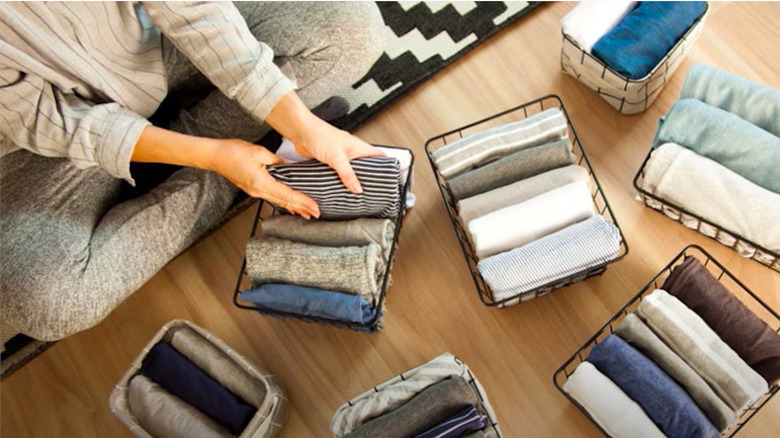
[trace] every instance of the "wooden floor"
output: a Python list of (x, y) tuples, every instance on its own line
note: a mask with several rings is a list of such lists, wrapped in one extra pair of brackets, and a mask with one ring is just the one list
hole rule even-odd
[[(329, 419), (340, 404), (379, 382), (447, 351), (463, 358), (486, 388), (506, 437), (598, 437), (598, 432), (551, 384), (555, 369), (660, 269), (689, 242), (703, 246), (775, 309), (780, 309), (780, 274), (747, 259), (643, 206), (635, 200), (631, 181), (648, 149), (659, 118), (677, 98), (686, 71), (698, 60), (780, 89), (780, 58), (779, 3), (715, 3), (700, 39), (652, 108), (639, 116), (621, 116), (587, 88), (559, 71), (560, 19), (574, 5), (559, 3), (543, 6), (440, 73), (357, 132), (366, 141), (412, 148), (417, 156), (415, 191), (419, 202), (407, 215), (393, 272), (395, 283), (389, 291), (384, 332), (372, 335), (299, 322), (285, 322), (235, 308), (230, 300), (253, 215), (252, 208), (176, 259), (96, 327), (60, 342), (2, 382), (2, 437), (119, 437), (132, 435), (109, 411), (108, 398), (113, 385), (158, 328), (174, 318), (185, 318), (213, 332), (245, 356), (282, 378), (291, 402), (291, 415), (281, 434), (282, 438), (329, 437)], [(630, 254), (600, 276), (504, 311), (486, 307), (479, 302), (422, 148), (429, 137), (549, 93), (560, 94), (630, 245)], [(780, 397), (773, 399), (741, 432), (746, 437), (776, 437), (780, 426)]]

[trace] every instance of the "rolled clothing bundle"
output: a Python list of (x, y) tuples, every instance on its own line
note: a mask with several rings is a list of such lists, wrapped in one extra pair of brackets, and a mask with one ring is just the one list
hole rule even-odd
[(466, 136), (440, 148), (432, 153), (432, 159), (442, 177), (447, 179), (494, 160), (524, 149), (561, 140), (568, 137), (567, 122), (563, 112), (558, 108), (551, 108), (519, 121), (505, 124)]
[(760, 319), (735, 296), (731, 293), (694, 257), (689, 256), (679, 265), (674, 268), (662, 287), (692, 310), (730, 347), (752, 368), (758, 372), (768, 383), (773, 384), (780, 378), (780, 336), (765, 322)]
[(636, 80), (641, 79), (648, 75), (670, 51), (677, 42), (706, 10), (706, 2), (700, 1), (670, 2), (642, 1), (633, 9), (615, 26), (594, 44), (591, 52), (611, 68), (626, 78)]
[(621, 339), (614, 335), (608, 335), (591, 349), (586, 360), (611, 380), (629, 397), (638, 403), (648, 416), (667, 437), (674, 438), (716, 438), (721, 436), (694, 402), (682, 388), (655, 364)]
[(561, 19), (562, 30), (564, 34), (569, 35), (584, 52), (590, 53), (594, 44), (621, 21), (636, 5), (637, 1), (621, 1), (591, 1), (579, 3)]
[(650, 193), (687, 210), (708, 221), (721, 227), (731, 233), (739, 235), (774, 252), (780, 252), (780, 228), (776, 226), (780, 219), (780, 194), (766, 189), (733, 172), (722, 165), (677, 144), (667, 143), (653, 150), (649, 159), (644, 167), (644, 176), (641, 183), (642, 188)]
[(739, 412), (751, 405), (768, 390), (767, 382), (746, 363), (693, 311), (675, 297), (663, 290), (658, 289), (642, 299), (636, 313), (662, 340), (694, 369), (732, 409)]
[(454, 198), (458, 200), (483, 193), (547, 171), (572, 164), (576, 162), (576, 158), (572, 152), (572, 145), (568, 138), (554, 142), (529, 148), (513, 153), (498, 160), (461, 174), (448, 180), (447, 184)]
[(599, 216), (594, 216), (586, 220), (575, 224), (523, 246), (479, 261), (477, 265), (478, 270), (492, 291), (494, 300), (503, 300), (527, 292), (556, 280), (614, 259), (619, 254), (621, 238), (618, 228), (612, 223)]
[(400, 211), (400, 196), (401, 176), (398, 160), (391, 157), (371, 157), (352, 160), (350, 163), (363, 188), (363, 192), (359, 194), (353, 193), (346, 189), (335, 170), (326, 164), (313, 160), (296, 163), (267, 166), (268, 172), (278, 181), (309, 196), (320, 205), (320, 219), (341, 220), (362, 217), (371, 217), (395, 219)]
[(375, 302), (381, 286), (379, 281), (387, 267), (383, 260), (383, 252), (379, 245), (372, 243), (362, 246), (330, 247), (312, 245), (260, 235), (250, 238), (246, 247), (246, 272), (251, 283), (256, 286), (269, 283), (277, 283), (292, 284), (333, 291), (365, 295), (370, 301)]
[(704, 64), (696, 63), (687, 73), (680, 95), (681, 99), (695, 99), (705, 103), (722, 109), (739, 117), (780, 138), (780, 91), (770, 87)]
[(588, 183), (581, 181), (575, 181), (539, 195), (518, 204), (498, 210), (473, 220), (467, 226), (478, 258), (482, 259), (526, 244), (593, 216), (594, 212), (590, 189)]
[(599, 371), (592, 363), (586, 361), (579, 364), (563, 385), (563, 390), (584, 407), (599, 426), (613, 438), (663, 438), (667, 437), (658, 428), (639, 405), (622, 391), (615, 383)]
[(517, 204), (542, 194), (548, 191), (576, 181), (590, 182), (588, 170), (578, 165), (572, 164), (567, 166), (555, 169), (524, 179), (515, 182), (506, 186), (501, 187), (458, 201), (457, 208), (462, 222), (466, 224), (472, 220), (502, 208)]
[(369, 420), (345, 436), (347, 438), (389, 438), (412, 437), (423, 432), (447, 419), (467, 407), (476, 405), (479, 401), (477, 396), (464, 378), (457, 376), (451, 376), (425, 388), (399, 407), (378, 417)]
[(259, 308), (290, 313), (307, 316), (311, 316), (362, 324), (370, 323), (376, 312), (376, 307), (362, 295), (356, 295), (285, 284), (264, 284), (256, 289), (241, 291), (241, 299), (252, 303)]
[(475, 406), (471, 405), (426, 431), (416, 436), (415, 438), (459, 438), (471, 432), (479, 431), (485, 427), (486, 423), (486, 417)]
[(653, 148), (666, 143), (675, 143), (690, 149), (700, 155), (711, 159), (758, 185), (776, 193), (780, 193), (780, 180), (777, 176), (777, 170), (780, 166), (780, 138), (727, 111), (694, 99), (683, 99), (676, 102), (665, 116), (661, 120), (653, 142)]
[(616, 328), (614, 333), (649, 358), (679, 384), (686, 391), (712, 423), (721, 433), (737, 423), (737, 413), (723, 402), (703, 378), (672, 350), (638, 317), (632, 313), (625, 316)]

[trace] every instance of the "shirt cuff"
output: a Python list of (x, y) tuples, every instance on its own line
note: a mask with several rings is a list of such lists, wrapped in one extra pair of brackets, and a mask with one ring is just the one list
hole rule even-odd
[[(297, 88), (294, 78), (288, 78), (272, 61), (263, 59), (259, 61), (252, 72), (240, 83), (235, 87), (234, 94), (238, 103), (258, 121), (264, 121), (277, 102), (288, 92)], [(272, 53), (269, 48), (265, 53)]]
[(96, 131), (100, 133), (96, 146), (95, 160), (99, 166), (113, 176), (124, 179), (134, 187), (135, 182), (130, 173), (130, 162), (136, 144), (143, 130), (152, 123), (130, 110), (117, 106), (112, 106), (101, 118), (102, 127)]

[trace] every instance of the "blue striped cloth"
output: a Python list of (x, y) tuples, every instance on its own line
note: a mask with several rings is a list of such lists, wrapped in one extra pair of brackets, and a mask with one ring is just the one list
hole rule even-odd
[(469, 406), (438, 425), (419, 435), (414, 438), (459, 438), (470, 432), (483, 429), (486, 424), (486, 416), (479, 412), (475, 406)]

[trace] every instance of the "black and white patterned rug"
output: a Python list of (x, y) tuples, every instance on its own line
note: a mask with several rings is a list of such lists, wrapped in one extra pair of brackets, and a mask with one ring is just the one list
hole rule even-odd
[(340, 95), (350, 103), (349, 114), (331, 123), (349, 131), (354, 130), (399, 99), (436, 72), (450, 64), (502, 29), (537, 7), (542, 2), (509, 1), (505, 2), (377, 2), (386, 24), (387, 36), (386, 51), (362, 79)]

